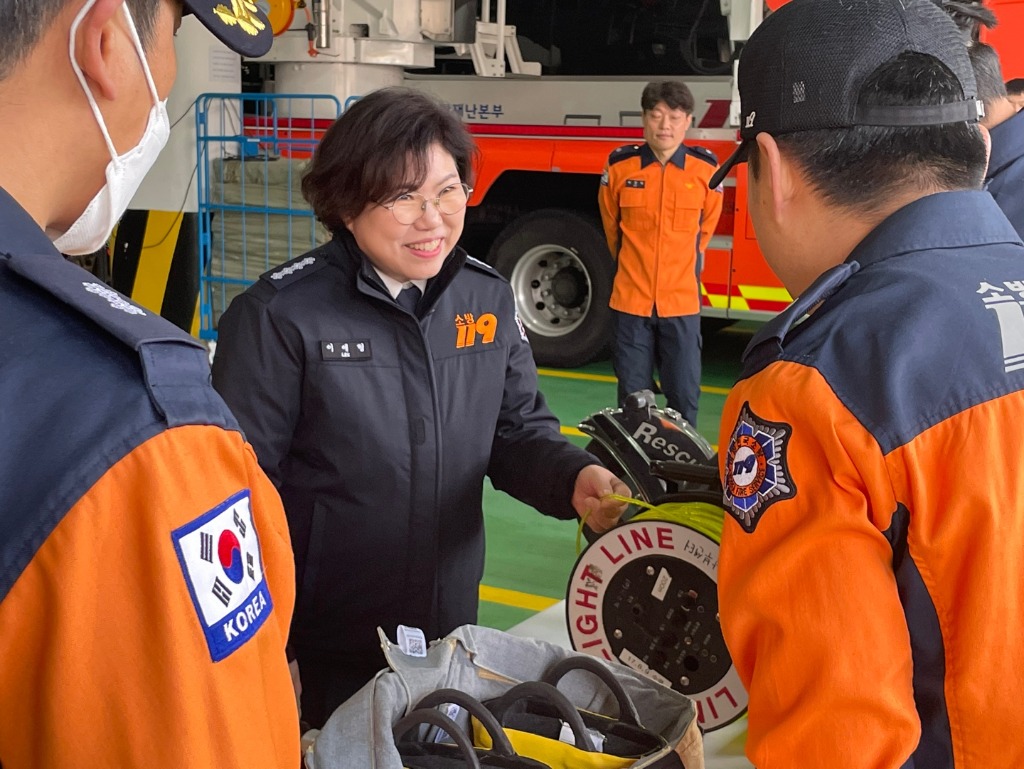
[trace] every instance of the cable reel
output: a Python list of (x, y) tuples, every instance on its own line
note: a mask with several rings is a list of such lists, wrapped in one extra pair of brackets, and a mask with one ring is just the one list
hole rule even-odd
[[(701, 501), (721, 505), (722, 493), (715, 453), (708, 441), (675, 410), (657, 408), (654, 395), (650, 390), (642, 390), (628, 395), (621, 409), (606, 408), (587, 417), (578, 425), (581, 431), (593, 437), (586, 448), (627, 484), (635, 497), (649, 503), (678, 500)], [(639, 511), (631, 508), (622, 518), (626, 522)]]
[(700, 727), (707, 732), (732, 723), (746, 711), (747, 696), (725, 644), (718, 616), (717, 567), (724, 512), (716, 462), (709, 443), (674, 411), (658, 409), (649, 390), (631, 395), (622, 409), (606, 409), (586, 419), (579, 428), (593, 436), (603, 454), (590, 449), (623, 477), (639, 499), (628, 521), (601, 535), (588, 534), (589, 545), (578, 558), (567, 586), (566, 611), (570, 640), (575, 650), (620, 663), (695, 700)]

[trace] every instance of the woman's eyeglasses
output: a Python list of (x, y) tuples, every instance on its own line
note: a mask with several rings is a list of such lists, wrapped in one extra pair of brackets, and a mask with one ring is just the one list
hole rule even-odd
[(400, 224), (409, 225), (417, 221), (425, 213), (428, 202), (434, 204), (441, 214), (452, 215), (460, 212), (466, 207), (469, 197), (473, 190), (465, 183), (445, 187), (436, 198), (428, 198), (418, 193), (412, 192), (400, 195), (390, 203), (381, 205), (391, 211), (394, 217)]

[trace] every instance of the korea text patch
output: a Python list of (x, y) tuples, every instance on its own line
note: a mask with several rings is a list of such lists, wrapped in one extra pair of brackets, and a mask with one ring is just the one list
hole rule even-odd
[(795, 496), (796, 489), (789, 472), (786, 455), (792, 432), (791, 425), (760, 419), (745, 402), (742, 408), (729, 444), (725, 468), (725, 507), (748, 533), (752, 533), (768, 508), (775, 503)]
[(172, 532), (171, 538), (212, 657), (215, 662), (226, 658), (249, 640), (268, 618), (273, 606), (265, 578), (258, 536), (253, 521), (250, 492), (243, 489), (218, 506)]

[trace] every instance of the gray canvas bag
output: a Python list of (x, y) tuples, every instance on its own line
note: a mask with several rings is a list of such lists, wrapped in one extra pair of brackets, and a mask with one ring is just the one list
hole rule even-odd
[[(426, 695), (438, 689), (457, 689), (481, 701), (495, 699), (519, 683), (541, 680), (554, 664), (577, 653), (540, 640), (518, 637), (501, 631), (466, 624), (428, 646), (425, 657), (409, 656), (379, 631), (389, 669), (385, 669), (333, 713), (317, 737), (306, 763), (313, 769), (402, 769), (402, 762), (395, 747), (392, 727)], [(693, 702), (685, 696), (653, 682), (619, 663), (605, 663), (633, 702), (643, 727), (662, 736), (670, 749), (679, 755), (686, 769), (704, 769), (703, 746)], [(575, 707), (597, 713), (616, 714), (616, 698), (596, 676), (577, 672), (567, 676), (557, 685)], [(649, 756), (631, 765), (637, 769), (654, 764), (660, 756)], [(460, 725), (467, 726), (468, 718), (462, 712)]]

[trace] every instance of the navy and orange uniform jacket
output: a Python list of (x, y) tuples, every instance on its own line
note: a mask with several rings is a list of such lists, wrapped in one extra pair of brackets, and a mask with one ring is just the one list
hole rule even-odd
[(550, 516), (575, 519), (571, 499), (577, 474), (595, 457), (568, 442), (537, 388), (537, 373), (508, 282), (488, 266), (455, 249), (425, 289), (417, 316), (395, 303), (347, 230), (325, 245), (267, 273), (232, 303), (221, 319), (212, 378), (255, 447), (259, 461), (280, 490), (292, 531), (300, 587), (292, 638), (297, 650), (368, 652), (379, 648), (378, 625), (393, 637), (398, 624), (417, 626), (433, 639), (476, 619), (484, 559), (483, 489), (485, 480)]
[(703, 264), (703, 256), (719, 220), (723, 203), (721, 190), (710, 190), (707, 184), (718, 165), (714, 154), (704, 148), (681, 145), (665, 165), (661, 164), (647, 144), (619, 147), (610, 154), (599, 189), (599, 205), (609, 250), (618, 262), (610, 302), (612, 310), (649, 318), (656, 309), (658, 317), (675, 317), (700, 313), (699, 277)]
[(1024, 239), (1024, 110), (991, 129), (991, 151), (986, 179), (986, 188), (1014, 226), (1020, 236)]
[(299, 753), (297, 709), (284, 652), (294, 598), (293, 569), (287, 525), (279, 498), (221, 399), (211, 388), (206, 350), (177, 328), (137, 306), (62, 258), (29, 215), (0, 189), (0, 764), (6, 769), (37, 767), (294, 767)]
[(747, 754), (757, 768), (804, 767), (975, 769), (1024, 765), (1019, 698), (1024, 687), (1024, 495), (1020, 445), (1024, 406), (1024, 245), (986, 192), (931, 194), (890, 215), (854, 249), (846, 262), (827, 272), (790, 307), (756, 334), (745, 354), (743, 374), (726, 402), (720, 439), (727, 511), (719, 568), (719, 597), (723, 633), (750, 698)]

